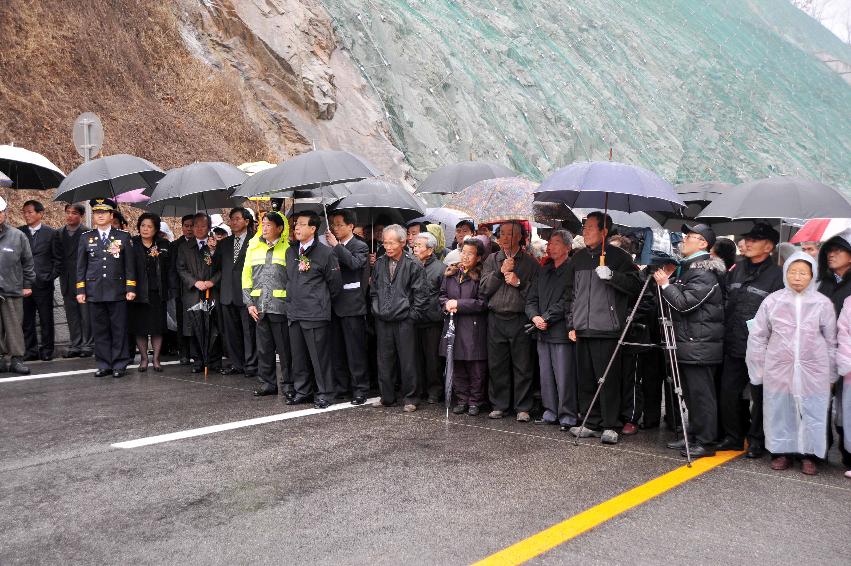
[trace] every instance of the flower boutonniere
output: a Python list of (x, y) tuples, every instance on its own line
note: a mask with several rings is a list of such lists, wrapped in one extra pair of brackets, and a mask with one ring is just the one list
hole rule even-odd
[(160, 251), (156, 245), (153, 245), (149, 250), (148, 255), (151, 257), (157, 257), (160, 255)]
[(298, 258), (298, 268), (300, 272), (307, 272), (310, 268), (310, 259), (305, 255), (300, 255)]
[(204, 263), (208, 266), (212, 265), (213, 260), (212, 255), (209, 251), (210, 250), (205, 250), (203, 255), (203, 259)]
[(115, 259), (119, 258), (120, 253), (122, 244), (120, 240), (116, 240), (112, 239), (110, 243), (108, 251)]

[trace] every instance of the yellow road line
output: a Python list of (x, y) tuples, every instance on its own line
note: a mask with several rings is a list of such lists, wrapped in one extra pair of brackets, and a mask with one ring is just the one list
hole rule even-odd
[(739, 451), (723, 451), (713, 457), (701, 458), (694, 461), (691, 468), (683, 466), (647, 482), (578, 514), (479, 561), (475, 566), (515, 565), (523, 563), (542, 554), (611, 519), (716, 467), (737, 457), (743, 453)]

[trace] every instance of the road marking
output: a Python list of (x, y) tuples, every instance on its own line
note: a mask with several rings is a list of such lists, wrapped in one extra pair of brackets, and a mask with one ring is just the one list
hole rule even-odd
[(696, 459), (691, 468), (683, 466), (656, 478), (595, 506), (525, 539), (476, 563), (475, 566), (517, 565), (532, 559), (625, 512), (741, 455), (741, 451), (723, 451), (713, 457)]
[[(231, 430), (319, 414), (348, 409), (363, 407), (364, 405), (354, 405), (347, 402), (332, 405), (326, 409), (320, 409), (312, 408), (271, 415), (267, 416), (182, 431), (110, 444), (113, 448), (130, 449), (216, 433)], [(378, 397), (367, 400), (367, 404), (377, 401)]]
[[(48, 373), (44, 374), (24, 375), (6, 378), (0, 377), (0, 384), (4, 384), (16, 382), (41, 379), (74, 375), (93, 373), (97, 371), (97, 368), (93, 368), (89, 369), (78, 370)], [(160, 363), (162, 366), (171, 365), (175, 365), (179, 363), (179, 361), (169, 361)], [(126, 366), (128, 370), (137, 368), (138, 364)]]

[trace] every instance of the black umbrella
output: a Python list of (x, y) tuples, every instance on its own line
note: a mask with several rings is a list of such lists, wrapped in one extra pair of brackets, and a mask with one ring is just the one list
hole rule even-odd
[(445, 385), (446, 420), (448, 424), (449, 415), (452, 399), (452, 393), (454, 374), (454, 343), (455, 335), (454, 314), (450, 313), (447, 327), (447, 331), (445, 335), (446, 345)]
[(248, 175), (233, 165), (222, 162), (199, 162), (171, 170), (157, 182), (145, 209), (163, 216), (182, 216), (186, 214), (213, 209), (231, 208), (240, 204), (244, 199), (231, 197), (232, 189), (247, 179)]
[(350, 185), (351, 194), (341, 199), (333, 209), (352, 209), (358, 213), (360, 221), (384, 214), (397, 215), (405, 222), (424, 215), (425, 208), (418, 198), (399, 184), (379, 179), (367, 179)]
[(41, 154), (19, 147), (11, 145), (0, 145), (0, 173), (4, 174), (15, 188), (24, 189), (48, 189), (58, 187), (65, 177), (64, 173), (54, 164)]
[(212, 335), (212, 325), (211, 321), (213, 311), (216, 305), (215, 300), (210, 300), (210, 290), (208, 289), (201, 294), (201, 300), (196, 304), (188, 308), (187, 311), (192, 318), (193, 331), (198, 339), (203, 363), (205, 381), (208, 375), (209, 353), (210, 345), (214, 338)]
[(126, 154), (117, 154), (96, 159), (79, 166), (64, 179), (57, 189), (54, 197), (54, 201), (77, 202), (86, 201), (94, 198), (111, 197), (137, 189), (144, 189), (144, 194), (150, 195), (155, 185), (165, 174), (159, 167), (144, 159)]
[(723, 222), (737, 220), (785, 221), (785, 219), (834, 218), (851, 218), (851, 204), (838, 190), (819, 182), (792, 176), (781, 176), (748, 182), (736, 186), (714, 200), (697, 216), (697, 220), (705, 222)]
[[(614, 225), (632, 228), (645, 228), (658, 229), (663, 227), (652, 216), (644, 212), (638, 211), (629, 213), (615, 210), (608, 210), (608, 214), (612, 219)], [(590, 208), (586, 209), (574, 208), (573, 213), (578, 217), (584, 219), (590, 213), (596, 210)], [(679, 226), (682, 227), (682, 219)]]
[(696, 204), (704, 207), (733, 187), (734, 184), (715, 181), (703, 181), (699, 182), (686, 183), (675, 186), (675, 190), (680, 196), (683, 202), (687, 204)]
[(449, 194), (458, 192), (480, 181), (497, 178), (519, 177), (518, 173), (498, 163), (481, 161), (466, 161), (440, 167), (430, 174), (417, 188), (417, 193)]

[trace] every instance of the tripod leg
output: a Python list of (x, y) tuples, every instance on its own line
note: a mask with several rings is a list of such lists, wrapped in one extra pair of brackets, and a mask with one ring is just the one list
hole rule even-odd
[(659, 305), (660, 324), (662, 328), (664, 342), (663, 346), (665, 349), (674, 391), (677, 397), (677, 399), (683, 432), (683, 438), (687, 461), (687, 466), (691, 468), (692, 462), (688, 434), (687, 408), (683, 399), (681, 378), (678, 363), (676, 356), (676, 339), (673, 328), (673, 324), (670, 315), (670, 310), (662, 297), (661, 288), (657, 286), (657, 297)]

